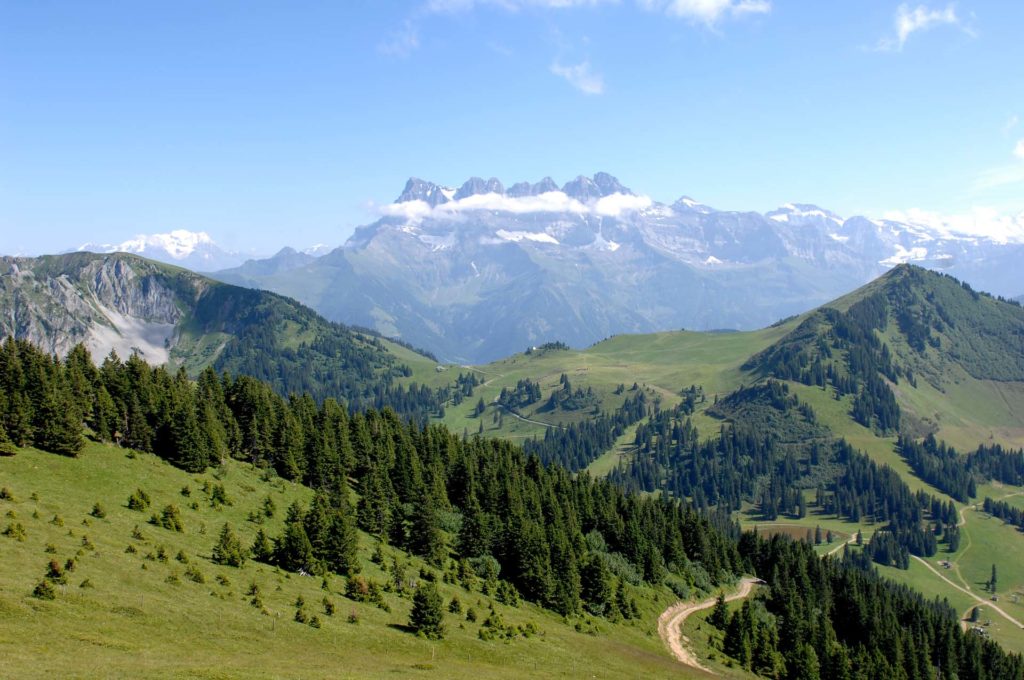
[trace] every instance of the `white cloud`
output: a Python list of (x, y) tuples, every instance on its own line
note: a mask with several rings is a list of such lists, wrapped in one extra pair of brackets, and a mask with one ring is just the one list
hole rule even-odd
[(624, 194), (612, 194), (586, 204), (560, 191), (550, 191), (534, 196), (512, 197), (496, 193), (478, 194), (442, 204), (432, 208), (424, 201), (416, 200), (382, 206), (379, 211), (384, 215), (404, 218), (409, 223), (416, 224), (427, 218), (451, 219), (465, 213), (477, 211), (492, 211), (516, 214), (565, 213), (611, 217), (620, 217), (623, 213), (650, 208), (653, 200), (647, 196), (636, 196)]
[[(895, 38), (882, 38), (875, 49), (882, 51), (901, 51), (909, 38), (914, 33), (942, 25), (960, 25), (962, 20), (957, 16), (953, 4), (949, 4), (943, 9), (932, 9), (922, 3), (912, 8), (907, 4), (901, 4), (897, 9), (894, 21), (894, 26), (896, 34)], [(971, 30), (964, 28), (968, 34), (973, 34)]]
[(1015, 114), (1009, 117), (1004, 125), (1002, 129), (1004, 135), (1008, 135), (1019, 123), (1019, 117)]
[(714, 24), (724, 17), (738, 17), (749, 14), (758, 14), (769, 13), (772, 8), (771, 2), (767, 0), (637, 0), (638, 4), (645, 9), (663, 12), (670, 16), (704, 23), (710, 26)]
[(995, 209), (987, 207), (975, 207), (968, 213), (945, 215), (936, 212), (913, 208), (906, 210), (889, 211), (884, 214), (884, 219), (915, 225), (925, 226), (947, 236), (961, 236), (986, 237), (1002, 243), (1024, 243), (1024, 212), (1014, 216), (1001, 213)]
[(565, 79), (574, 87), (584, 93), (590, 95), (602, 94), (604, 90), (604, 84), (602, 75), (591, 72), (590, 62), (585, 60), (577, 65), (564, 66), (556, 62), (551, 65), (550, 69), (553, 74)]
[(594, 205), (593, 210), (595, 214), (603, 216), (618, 217), (624, 212), (628, 212), (642, 210), (648, 208), (652, 205), (652, 200), (646, 196), (638, 196), (616, 193), (598, 199)]
[(1024, 139), (1019, 139), (1016, 144), (1013, 151), (1014, 156), (1019, 159), (1024, 160)]

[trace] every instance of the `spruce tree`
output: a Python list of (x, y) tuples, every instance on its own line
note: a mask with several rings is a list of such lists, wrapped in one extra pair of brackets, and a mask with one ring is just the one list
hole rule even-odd
[(729, 617), (728, 608), (725, 597), (723, 593), (719, 593), (716, 603), (711, 615), (708, 620), (711, 625), (720, 630), (725, 630), (729, 622)]
[(581, 596), (589, 613), (596, 615), (603, 615), (607, 613), (613, 593), (610, 575), (603, 559), (598, 554), (592, 554), (584, 561), (580, 570), (581, 588)]
[(421, 494), (420, 498), (414, 503), (412, 522), (409, 538), (409, 546), (413, 553), (421, 556), (430, 564), (436, 567), (441, 567), (447, 555), (447, 549), (439, 525), (436, 501), (428, 494)]
[(222, 528), (218, 540), (213, 549), (212, 554), (212, 559), (214, 563), (237, 567), (243, 566), (246, 559), (246, 552), (241, 542), (234, 533), (228, 523), (225, 523)]
[(416, 633), (429, 639), (441, 640), (444, 636), (445, 630), (443, 621), (444, 615), (443, 601), (434, 584), (428, 581), (422, 581), (413, 598), (413, 605), (409, 621), (409, 625)]
[(360, 571), (358, 556), (358, 533), (352, 513), (336, 509), (330, 522), (326, 537), (324, 559), (330, 569), (336, 573), (346, 575), (356, 574)]

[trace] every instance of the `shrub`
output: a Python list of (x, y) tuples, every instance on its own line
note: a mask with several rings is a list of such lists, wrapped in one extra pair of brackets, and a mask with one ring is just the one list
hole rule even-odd
[(27, 535), (22, 524), (18, 522), (14, 522), (9, 524), (2, 533), (6, 536), (22, 542), (26, 540)]
[(212, 488), (210, 496), (210, 502), (212, 507), (216, 508), (222, 505), (233, 505), (227, 494), (226, 489), (223, 484), (215, 484)]
[(200, 571), (196, 565), (189, 565), (185, 570), (185, 576), (195, 583), (201, 584), (206, 583), (205, 576), (201, 570)]
[(52, 585), (45, 579), (39, 582), (35, 587), (32, 593), (33, 597), (44, 600), (54, 600), (56, 597), (56, 592)]
[(159, 515), (153, 514), (149, 521), (150, 523), (163, 528), (181, 533), (184, 533), (184, 526), (181, 518), (180, 511), (175, 505), (171, 504), (164, 507)]
[(106, 517), (106, 512), (102, 505), (98, 502), (94, 504), (90, 514), (94, 517), (102, 519)]
[(145, 510), (150, 504), (150, 498), (146, 492), (141, 489), (137, 489), (129, 498), (127, 503), (127, 507), (132, 510), (139, 511)]

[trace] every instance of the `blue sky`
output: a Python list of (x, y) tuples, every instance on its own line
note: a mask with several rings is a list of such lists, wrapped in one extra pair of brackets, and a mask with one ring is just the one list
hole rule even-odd
[(86, 241), (119, 242), (136, 234), (181, 229), (206, 231), (227, 247), (268, 253), (284, 245), (341, 244), (356, 225), (373, 221), (377, 205), (393, 200), (410, 174), (453, 185), (472, 175), (496, 176), (508, 183), (550, 175), (560, 182), (604, 169), (635, 190), (667, 203), (685, 194), (719, 208), (767, 210), (788, 201), (813, 202), (845, 215), (915, 209), (962, 215), (981, 208), (1013, 214), (1024, 211), (1024, 3), (991, 0), (911, 3), (875, 0), (467, 0), (304, 2), (74, 2), (0, 0), (0, 252), (33, 254), (60, 250)]

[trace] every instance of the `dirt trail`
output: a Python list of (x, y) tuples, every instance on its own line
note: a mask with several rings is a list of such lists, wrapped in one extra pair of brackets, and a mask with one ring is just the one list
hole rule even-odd
[(954, 588), (987, 607), (997, 612), (1009, 621), (1020, 628), (1024, 628), (1024, 624), (1011, 616), (993, 602), (978, 596), (966, 589), (958, 585), (937, 570), (930, 564), (926, 560), (915, 555), (911, 555), (912, 558), (918, 561), (937, 576)]
[(548, 423), (524, 417), (498, 402), (499, 397), (495, 397), (492, 403), (495, 407), (504, 410), (504, 412), (520, 420), (521, 421), (538, 425), (553, 429), (567, 429), (560, 425)]
[(829, 556), (833, 555), (841, 550), (848, 545), (856, 543), (857, 538), (856, 533), (847, 540), (840, 542), (840, 544), (834, 548), (825, 553), (825, 556)]
[[(658, 623), (659, 634), (666, 645), (678, 661), (693, 668), (701, 670), (711, 675), (716, 674), (701, 664), (691, 650), (684, 643), (689, 641), (681, 634), (681, 627), (686, 618), (696, 612), (713, 607), (716, 603), (717, 596), (698, 603), (679, 602), (666, 609), (659, 618)], [(753, 585), (762, 582), (757, 578), (745, 577), (741, 579), (740, 588), (737, 592), (726, 597), (726, 601), (732, 601), (745, 598), (750, 594)]]

